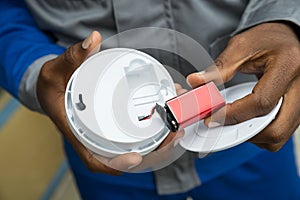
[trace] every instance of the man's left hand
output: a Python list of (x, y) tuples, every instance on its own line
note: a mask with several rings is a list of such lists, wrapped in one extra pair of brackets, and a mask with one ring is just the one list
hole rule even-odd
[(192, 87), (196, 87), (210, 81), (214, 81), (218, 84), (231, 80), (235, 74), (239, 71), (243, 73), (255, 74), (259, 79), (251, 94), (245, 97), (227, 105), (204, 121), (207, 126), (214, 126), (221, 125), (225, 118), (225, 124), (235, 124), (260, 116), (267, 114), (275, 107), (281, 97), (283, 97), (283, 102), (280, 110), (273, 122), (266, 127), (263, 131), (249, 141), (261, 147), (273, 151), (279, 150), (287, 141), (298, 127), (300, 122), (300, 106), (299, 102), (300, 86), (300, 47), (299, 40), (293, 29), (287, 23), (275, 22), (270, 23), (264, 23), (251, 28), (237, 35), (230, 40), (226, 48), (215, 61), (216, 67), (208, 68), (205, 72), (192, 74), (188, 76), (187, 81)]

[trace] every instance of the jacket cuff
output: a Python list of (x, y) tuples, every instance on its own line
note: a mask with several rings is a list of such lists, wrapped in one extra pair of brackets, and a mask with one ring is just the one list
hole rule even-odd
[(19, 87), (18, 94), (20, 102), (30, 109), (37, 112), (44, 113), (39, 103), (36, 92), (36, 86), (40, 71), (44, 63), (48, 61), (57, 57), (58, 55), (54, 54), (50, 54), (42, 57), (36, 60), (28, 67), (21, 80)]
[(249, 3), (243, 15), (240, 23), (236, 30), (230, 35), (233, 36), (245, 30), (254, 26), (265, 22), (278, 21), (284, 21), (289, 22), (297, 26), (297, 28), (300, 27), (300, 13), (298, 9), (300, 5), (299, 1), (258, 1), (254, 0)]

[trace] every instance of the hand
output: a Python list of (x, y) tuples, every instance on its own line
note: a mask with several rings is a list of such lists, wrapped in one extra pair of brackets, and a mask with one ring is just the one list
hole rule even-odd
[(87, 57), (99, 51), (101, 40), (101, 35), (97, 32), (92, 32), (90, 36), (81, 43), (78, 43), (72, 46), (64, 53), (56, 58), (45, 63), (42, 68), (37, 83), (37, 95), (41, 106), (44, 111), (52, 120), (61, 132), (72, 145), (75, 150), (90, 171), (107, 173), (108, 174), (117, 175), (121, 173), (120, 171), (125, 171), (132, 166), (138, 165), (142, 161), (142, 157), (137, 153), (130, 153), (118, 156), (112, 159), (102, 157), (101, 162), (94, 157), (92, 153), (83, 146), (75, 137), (70, 129), (66, 120), (66, 117), (64, 101), (65, 89), (68, 81), (72, 74)]
[[(119, 175), (124, 171), (128, 171), (139, 164), (140, 171), (146, 166), (150, 166), (149, 157), (145, 160), (139, 153), (129, 153), (117, 156), (111, 159), (101, 156), (94, 156), (92, 152), (90, 151), (80, 143), (71, 131), (67, 122), (64, 101), (65, 91), (68, 81), (73, 73), (81, 64), (86, 58), (99, 51), (101, 40), (101, 35), (97, 32), (92, 32), (91, 35), (82, 42), (76, 44), (67, 49), (64, 53), (56, 58), (45, 63), (42, 68), (37, 83), (37, 94), (39, 102), (44, 112), (48, 115), (64, 136), (71, 144), (81, 159), (90, 171), (95, 172), (101, 172), (113, 175)], [(160, 153), (165, 151), (171, 147), (178, 137), (182, 136), (182, 132), (181, 134), (170, 133), (163, 143), (158, 149), (162, 149)], [(179, 91), (183, 90), (180, 86), (176, 86)], [(154, 165), (153, 160), (150, 164)]]
[(247, 30), (232, 38), (229, 42), (226, 48), (215, 61), (216, 67), (212, 67), (204, 72), (192, 74), (187, 77), (187, 80), (192, 87), (196, 87), (209, 81), (213, 81), (217, 83), (226, 82), (232, 79), (235, 74), (239, 71), (245, 73), (255, 74), (259, 79), (251, 94), (230, 104), (228, 104), (210, 117), (204, 120), (207, 126), (216, 126), (221, 124), (225, 116), (225, 124), (236, 124), (252, 118), (264, 115), (270, 112), (278, 102), (281, 97), (283, 97), (283, 102), (280, 110), (273, 122), (257, 135), (249, 141), (263, 148), (273, 151), (279, 150), (286, 142), (298, 127), (300, 122), (300, 106), (299, 102), (300, 86), (300, 47), (299, 40), (291, 27), (285, 23), (275, 22), (261, 24)]

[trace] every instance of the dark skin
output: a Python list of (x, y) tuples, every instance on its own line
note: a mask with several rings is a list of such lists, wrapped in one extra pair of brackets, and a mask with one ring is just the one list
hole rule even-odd
[[(289, 26), (282, 23), (266, 23), (254, 27), (232, 38), (227, 47), (215, 62), (221, 75), (221, 81), (216, 73), (209, 69), (203, 75), (192, 74), (187, 79), (194, 88), (210, 80), (215, 81), (217, 83), (229, 81), (238, 70), (245, 73), (253, 73), (261, 78), (251, 94), (244, 98), (226, 106), (209, 118), (205, 119), (207, 126), (212, 118), (216, 122), (224, 120), (224, 112), (226, 109), (225, 124), (233, 124), (244, 121), (248, 119), (266, 114), (275, 106), (281, 96), (285, 97), (279, 113), (274, 121), (259, 134), (250, 140), (252, 142), (263, 148), (273, 151), (277, 151), (287, 141), (298, 126), (300, 122), (300, 107), (298, 100), (300, 89), (300, 54), (299, 41), (294, 32)], [(183, 136), (183, 133), (176, 134), (172, 133), (156, 151), (143, 158), (142, 156), (136, 153), (130, 153), (118, 156), (112, 159), (102, 157), (101, 162), (94, 157), (75, 137), (71, 131), (67, 123), (64, 105), (64, 95), (67, 82), (72, 74), (88, 56), (96, 52), (99, 48), (101, 41), (101, 35), (97, 32), (93, 32), (84, 42), (76, 44), (69, 48), (66, 52), (54, 59), (49, 61), (44, 64), (40, 73), (37, 84), (37, 94), (40, 104), (44, 111), (52, 120), (72, 145), (82, 160), (90, 171), (118, 175), (123, 171), (134, 169), (136, 165), (148, 167), (148, 163), (152, 164), (151, 159), (158, 159), (162, 153), (168, 154), (169, 150), (177, 143), (179, 138)], [(185, 92), (178, 84), (176, 87), (179, 93)]]
[[(65, 89), (70, 78), (73, 73), (87, 57), (99, 51), (101, 42), (102, 40), (99, 32), (94, 31), (82, 42), (76, 44), (67, 49), (64, 53), (56, 58), (49, 61), (44, 64), (39, 75), (37, 86), (37, 95), (41, 106), (44, 111), (52, 120), (64, 136), (71, 144), (81, 159), (90, 171), (95, 172), (100, 172), (113, 175), (119, 175), (124, 171), (142, 170), (151, 166), (163, 159), (163, 155), (168, 155), (173, 148), (178, 142), (179, 138), (183, 137), (184, 132), (170, 133), (163, 143), (154, 151), (143, 157), (137, 153), (129, 153), (114, 157), (113, 159), (104, 157), (99, 157), (96, 159), (91, 151), (87, 150), (77, 139), (69, 128), (66, 117), (64, 101)], [(176, 84), (175, 85), (177, 92), (184, 92), (180, 85)]]
[(259, 80), (251, 94), (230, 104), (228, 104), (210, 117), (205, 120), (205, 124), (209, 127), (212, 123), (214, 126), (223, 124), (228, 125), (240, 123), (249, 119), (267, 114), (275, 107), (281, 97), (283, 97), (283, 102), (280, 110), (275, 119), (262, 131), (257, 135), (249, 140), (251, 142), (262, 148), (275, 152), (279, 150), (287, 141), (295, 131), (300, 123), (300, 106), (299, 102), (300, 86), (300, 48), (299, 39), (290, 25), (280, 22), (274, 22), (260, 24), (237, 35), (230, 40), (227, 47), (215, 61), (217, 67), (212, 67), (200, 74), (195, 73), (188, 76), (187, 80), (192, 87), (196, 87), (212, 80), (218, 84), (231, 80), (235, 74), (239, 71), (243, 73), (254, 74), (259, 78)]
[[(108, 174), (115, 175), (121, 174), (121, 171), (115, 169), (114, 165), (118, 166), (124, 159), (128, 161), (128, 165), (122, 166), (124, 170), (131, 165), (134, 165), (139, 162), (139, 155), (135, 154), (125, 155), (121, 158), (117, 158), (109, 164), (113, 167), (108, 167), (110, 160), (106, 160), (106, 165), (98, 161), (75, 137), (70, 129), (66, 120), (66, 116), (64, 102), (65, 89), (68, 81), (72, 74), (89, 55), (98, 47), (101, 42), (101, 37), (99, 33), (93, 32), (84, 42), (75, 44), (68, 49), (60, 56), (45, 63), (42, 68), (37, 83), (37, 95), (41, 106), (45, 113), (49, 116), (64, 136), (71, 144), (81, 159), (90, 171), (94, 172), (98, 172), (100, 171)], [(54, 106), (53, 101), (56, 105)]]

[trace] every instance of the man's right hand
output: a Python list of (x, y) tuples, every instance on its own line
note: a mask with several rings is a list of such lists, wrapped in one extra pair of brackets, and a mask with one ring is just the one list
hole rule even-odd
[[(170, 133), (160, 146), (154, 151), (143, 157), (137, 153), (128, 153), (111, 158), (104, 157), (98, 155), (96, 156), (78, 141), (72, 132), (67, 122), (64, 102), (66, 86), (73, 72), (84, 62), (86, 58), (98, 52), (100, 48), (101, 40), (101, 36), (99, 32), (93, 31), (91, 35), (82, 42), (76, 44), (67, 49), (63, 54), (45, 63), (42, 68), (37, 83), (37, 94), (39, 102), (42, 108), (55, 124), (63, 135), (71, 144), (81, 159), (90, 171), (95, 172), (100, 172), (114, 175), (118, 175), (125, 171), (138, 172), (148, 168), (154, 167), (161, 162), (166, 159), (172, 154), (172, 150), (177, 146), (178, 142), (184, 135), (183, 131)], [(177, 93), (181, 93), (186, 92), (180, 85), (176, 84)]]
[(45, 63), (40, 72), (37, 84), (37, 94), (39, 102), (44, 112), (48, 115), (58, 128), (60, 131), (72, 145), (75, 150), (90, 171), (97, 172), (101, 172), (114, 175), (119, 175), (121, 171), (125, 171), (141, 163), (142, 159), (141, 155), (137, 153), (129, 153), (118, 156), (112, 159), (103, 157), (100, 158), (101, 162), (94, 157), (91, 151), (90, 151), (80, 143), (71, 131), (67, 122), (64, 101), (65, 91), (68, 81), (73, 73), (82, 63), (86, 58), (99, 51), (101, 40), (101, 36), (99, 32), (94, 31), (82, 42), (76, 44), (67, 49), (63, 54)]

